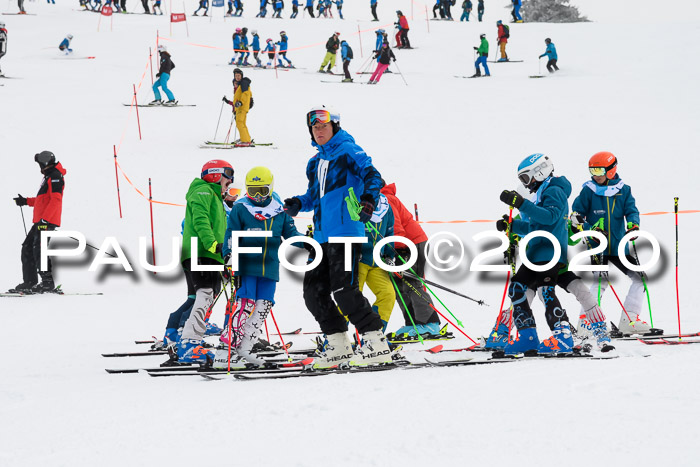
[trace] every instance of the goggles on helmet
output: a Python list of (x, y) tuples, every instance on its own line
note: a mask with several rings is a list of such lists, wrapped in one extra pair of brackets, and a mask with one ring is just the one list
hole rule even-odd
[(216, 168), (210, 168), (206, 170), (206, 173), (203, 173), (203, 176), (207, 174), (220, 174), (224, 177), (232, 181), (233, 181), (234, 177), (234, 172), (233, 168), (229, 167), (218, 167), (220, 168), (214, 167)]
[(327, 110), (315, 110), (307, 113), (307, 125), (312, 126), (318, 123), (329, 123), (331, 120), (331, 113)]
[(266, 198), (270, 196), (271, 189), (269, 185), (265, 185), (263, 186), (250, 186), (246, 188), (248, 197), (258, 201)]
[(522, 173), (518, 175), (519, 179), (524, 186), (529, 186), (532, 181), (533, 177), (528, 173)]
[(617, 163), (616, 159), (612, 164), (606, 167), (589, 167), (589, 171), (591, 175), (596, 176), (603, 176), (607, 174), (607, 172), (615, 168), (617, 164)]

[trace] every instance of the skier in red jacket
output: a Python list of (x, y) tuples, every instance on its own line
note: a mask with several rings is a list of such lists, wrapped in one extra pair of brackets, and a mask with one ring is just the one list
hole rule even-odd
[(396, 35), (397, 48), (412, 48), (409, 41), (408, 36), (408, 31), (410, 30), (407, 19), (400, 10), (397, 10), (398, 21), (395, 23), (398, 28), (398, 31)]
[[(405, 276), (396, 283), (408, 310), (404, 309), (400, 298), (396, 297), (405, 319), (405, 325), (395, 332), (387, 335), (390, 341), (406, 334), (410, 337), (416, 338), (416, 331), (413, 327), (410, 317), (412, 317), (418, 331), (424, 338), (439, 335), (440, 329), (440, 318), (432, 307), (432, 300), (419, 280)], [(396, 188), (394, 183), (383, 187), (381, 191), (387, 198), (394, 214), (394, 235), (405, 237), (416, 245), (418, 257), (416, 262), (412, 268), (414, 272), (423, 279), (426, 263), (425, 248), (428, 238), (422, 228), (407, 209), (396, 196)], [(404, 260), (408, 261), (410, 253), (406, 245), (396, 242), (395, 247), (398, 253)], [(409, 282), (413, 288), (421, 292), (422, 298), (417, 295), (404, 281)], [(397, 258), (396, 265), (402, 264), (401, 260)]]
[[(17, 286), (11, 291), (25, 293), (38, 293), (51, 292), (55, 290), (55, 286), (52, 275), (52, 264), (48, 258), (47, 271), (39, 271), (40, 261), (41, 231), (52, 231), (61, 225), (61, 219), (65, 170), (52, 152), (48, 151), (43, 151), (35, 155), (35, 160), (38, 164), (44, 177), (36, 197), (26, 198), (21, 195), (13, 199), (19, 207), (28, 205), (34, 208), (33, 215), (33, 223), (22, 245), (21, 255), (23, 276), (23, 282)], [(38, 283), (37, 271), (43, 282)]]

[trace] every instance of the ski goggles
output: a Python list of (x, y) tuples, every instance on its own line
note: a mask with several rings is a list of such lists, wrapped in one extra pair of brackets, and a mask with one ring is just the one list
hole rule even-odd
[(331, 113), (327, 110), (315, 110), (307, 113), (307, 125), (311, 127), (312, 126), (318, 123), (325, 124), (331, 122)]
[(234, 172), (233, 168), (229, 167), (213, 167), (215, 168), (210, 168), (205, 171), (202, 176), (209, 174), (220, 174), (224, 177), (232, 181), (233, 181), (234, 177)]
[(239, 188), (229, 187), (227, 191), (226, 190), (226, 195), (230, 196), (231, 197), (235, 197), (239, 195), (241, 190)]
[(246, 188), (248, 197), (255, 199), (263, 199), (269, 197), (271, 190), (269, 185), (265, 185), (263, 186), (250, 186)]
[(532, 181), (533, 177), (528, 173), (522, 173), (518, 175), (518, 177), (522, 184), (527, 187)]

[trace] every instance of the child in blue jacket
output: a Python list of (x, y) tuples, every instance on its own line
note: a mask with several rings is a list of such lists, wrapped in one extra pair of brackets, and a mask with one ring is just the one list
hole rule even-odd
[(545, 53), (539, 56), (539, 58), (546, 56), (548, 57), (547, 68), (550, 73), (552, 73), (559, 70), (557, 63), (558, 57), (556, 49), (554, 44), (552, 43), (550, 38), (546, 38), (545, 41), (546, 45), (547, 45)]
[[(521, 219), (513, 219), (511, 226), (512, 233), (522, 237), (531, 232), (540, 230), (553, 234), (560, 248), (560, 255), (553, 259), (554, 248), (550, 239), (536, 236), (529, 244), (526, 253), (527, 257), (534, 265), (545, 265), (555, 258), (555, 264), (544, 271), (535, 271), (522, 264), (512, 278), (507, 292), (512, 304), (513, 321), (519, 332), (519, 339), (508, 343), (504, 350), (507, 355), (535, 352), (542, 354), (563, 354), (573, 352), (573, 340), (567, 315), (555, 293), (555, 287), (560, 269), (567, 264), (568, 226), (566, 221), (568, 212), (568, 198), (571, 192), (571, 184), (564, 176), (553, 176), (554, 166), (549, 157), (542, 154), (533, 154), (522, 161), (518, 168), (518, 177), (523, 184), (534, 196), (532, 201), (524, 199), (517, 191), (503, 191), (500, 196), (501, 201), (519, 210)], [(554, 335), (540, 343), (537, 334), (536, 323), (526, 295), (529, 290), (541, 289), (545, 308), (545, 318)], [(510, 316), (508, 312), (502, 312), (494, 330), (495, 334), (508, 336)], [(497, 222), (497, 230), (507, 231), (508, 216)]]
[[(631, 271), (620, 262), (618, 251), (620, 240), (628, 233), (639, 229), (640, 217), (630, 186), (624, 183), (616, 172), (617, 168), (617, 159), (611, 152), (598, 152), (589, 161), (589, 170), (593, 178), (584, 184), (579, 195), (572, 205), (573, 212), (571, 216), (572, 227), (584, 230), (597, 230), (607, 237), (608, 245), (598, 262), (602, 264), (613, 264), (631, 279), (632, 283), (625, 299), (618, 327), (624, 335), (643, 334), (651, 331), (650, 326), (639, 318), (643, 302), (644, 286), (640, 273)], [(602, 281), (598, 272), (599, 283), (592, 285), (591, 292), (602, 296), (608, 286), (608, 280)], [(626, 259), (632, 264), (639, 264), (629, 253), (629, 244), (625, 244), (624, 252)]]
[[(228, 217), (226, 233), (222, 252), (227, 266), (231, 264), (231, 241), (237, 241), (239, 247), (260, 247), (263, 253), (245, 253), (238, 255), (238, 266), (234, 271), (234, 284), (237, 284), (237, 315), (231, 318), (231, 333), (235, 332), (232, 347), (236, 348), (236, 355), (244, 360), (236, 359), (238, 364), (247, 362), (256, 365), (261, 365), (266, 362), (251, 350), (262, 334), (265, 320), (273, 305), (276, 285), (279, 280), (279, 268), (278, 249), (283, 239), (302, 235), (296, 229), (293, 219), (285, 212), (280, 198), (273, 190), (273, 174), (265, 167), (255, 167), (246, 174), (246, 195), (235, 203)], [(269, 237), (244, 237), (232, 240), (233, 231), (269, 231), (273, 234)], [(216, 353), (215, 366), (226, 366), (228, 359), (228, 349)], [(221, 336), (226, 340), (230, 329), (225, 329)]]

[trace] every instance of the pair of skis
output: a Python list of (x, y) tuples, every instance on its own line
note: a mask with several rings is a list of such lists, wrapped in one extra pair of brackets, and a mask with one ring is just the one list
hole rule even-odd
[(200, 145), (200, 148), (207, 149), (224, 149), (247, 148), (273, 146), (275, 143), (261, 143), (255, 142), (250, 144), (228, 143), (220, 142), (206, 141)]

